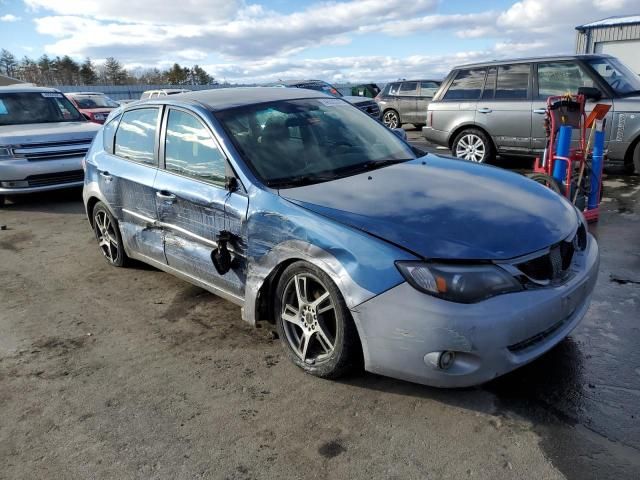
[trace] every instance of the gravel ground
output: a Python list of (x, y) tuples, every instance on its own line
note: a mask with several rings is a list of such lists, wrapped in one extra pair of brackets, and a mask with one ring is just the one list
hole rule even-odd
[(564, 478), (543, 448), (536, 421), (509, 407), (492, 389), (439, 390), (364, 373), (335, 383), (307, 376), (287, 361), (279, 343), (266, 329), (254, 329), (242, 322), (238, 307), (164, 273), (142, 265), (127, 269), (110, 268), (101, 256), (85, 218), (78, 190), (19, 198), (0, 212), (0, 256), (0, 479), (157, 478), (261, 479), (266, 478), (436, 479), (445, 478)]

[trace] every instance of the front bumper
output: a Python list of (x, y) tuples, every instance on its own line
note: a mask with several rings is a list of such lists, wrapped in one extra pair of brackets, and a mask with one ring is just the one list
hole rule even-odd
[(20, 158), (0, 161), (0, 194), (7, 195), (25, 194), (67, 188), (83, 186), (82, 169), (82, 160), (84, 156), (77, 156), (69, 158), (31, 161)]
[[(574, 274), (570, 280), (563, 285), (497, 296), (475, 304), (460, 304), (446, 301), (421, 293), (405, 282), (392, 289), (365, 302), (352, 310), (362, 341), (365, 358), (365, 368), (371, 372), (437, 387), (464, 387), (482, 383), (504, 374), (534, 360), (557, 344), (573, 330), (585, 315), (597, 278), (599, 263), (598, 244), (590, 234), (588, 244), (584, 252), (576, 253), (572, 267)], [(455, 363), (447, 370), (439, 369), (434, 360), (441, 351), (456, 351)]]

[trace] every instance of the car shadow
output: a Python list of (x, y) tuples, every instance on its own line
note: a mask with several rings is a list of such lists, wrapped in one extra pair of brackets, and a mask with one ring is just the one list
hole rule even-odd
[(4, 206), (0, 208), (0, 212), (3, 210), (10, 211), (49, 212), (66, 214), (81, 213), (85, 212), (82, 200), (82, 187), (68, 189), (58, 190), (30, 194), (14, 195), (10, 195), (6, 197)]

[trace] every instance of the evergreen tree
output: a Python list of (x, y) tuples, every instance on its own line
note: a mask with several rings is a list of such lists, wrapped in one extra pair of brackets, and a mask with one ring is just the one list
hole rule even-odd
[(92, 85), (96, 83), (98, 79), (98, 77), (94, 66), (89, 57), (87, 57), (84, 63), (81, 65), (79, 73), (81, 82), (84, 85)]
[(8, 76), (12, 77), (16, 76), (16, 72), (18, 65), (15, 57), (12, 53), (7, 50), (3, 48), (0, 52), (0, 72)]

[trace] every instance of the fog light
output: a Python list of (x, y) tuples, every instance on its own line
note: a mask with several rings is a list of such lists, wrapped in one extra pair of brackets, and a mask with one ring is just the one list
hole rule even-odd
[(445, 370), (451, 367), (455, 360), (455, 352), (451, 351), (445, 351), (440, 354), (438, 360), (438, 368)]
[(4, 182), (0, 182), (0, 186), (6, 188), (15, 188), (28, 187), (29, 185), (28, 181), (2, 181)]

